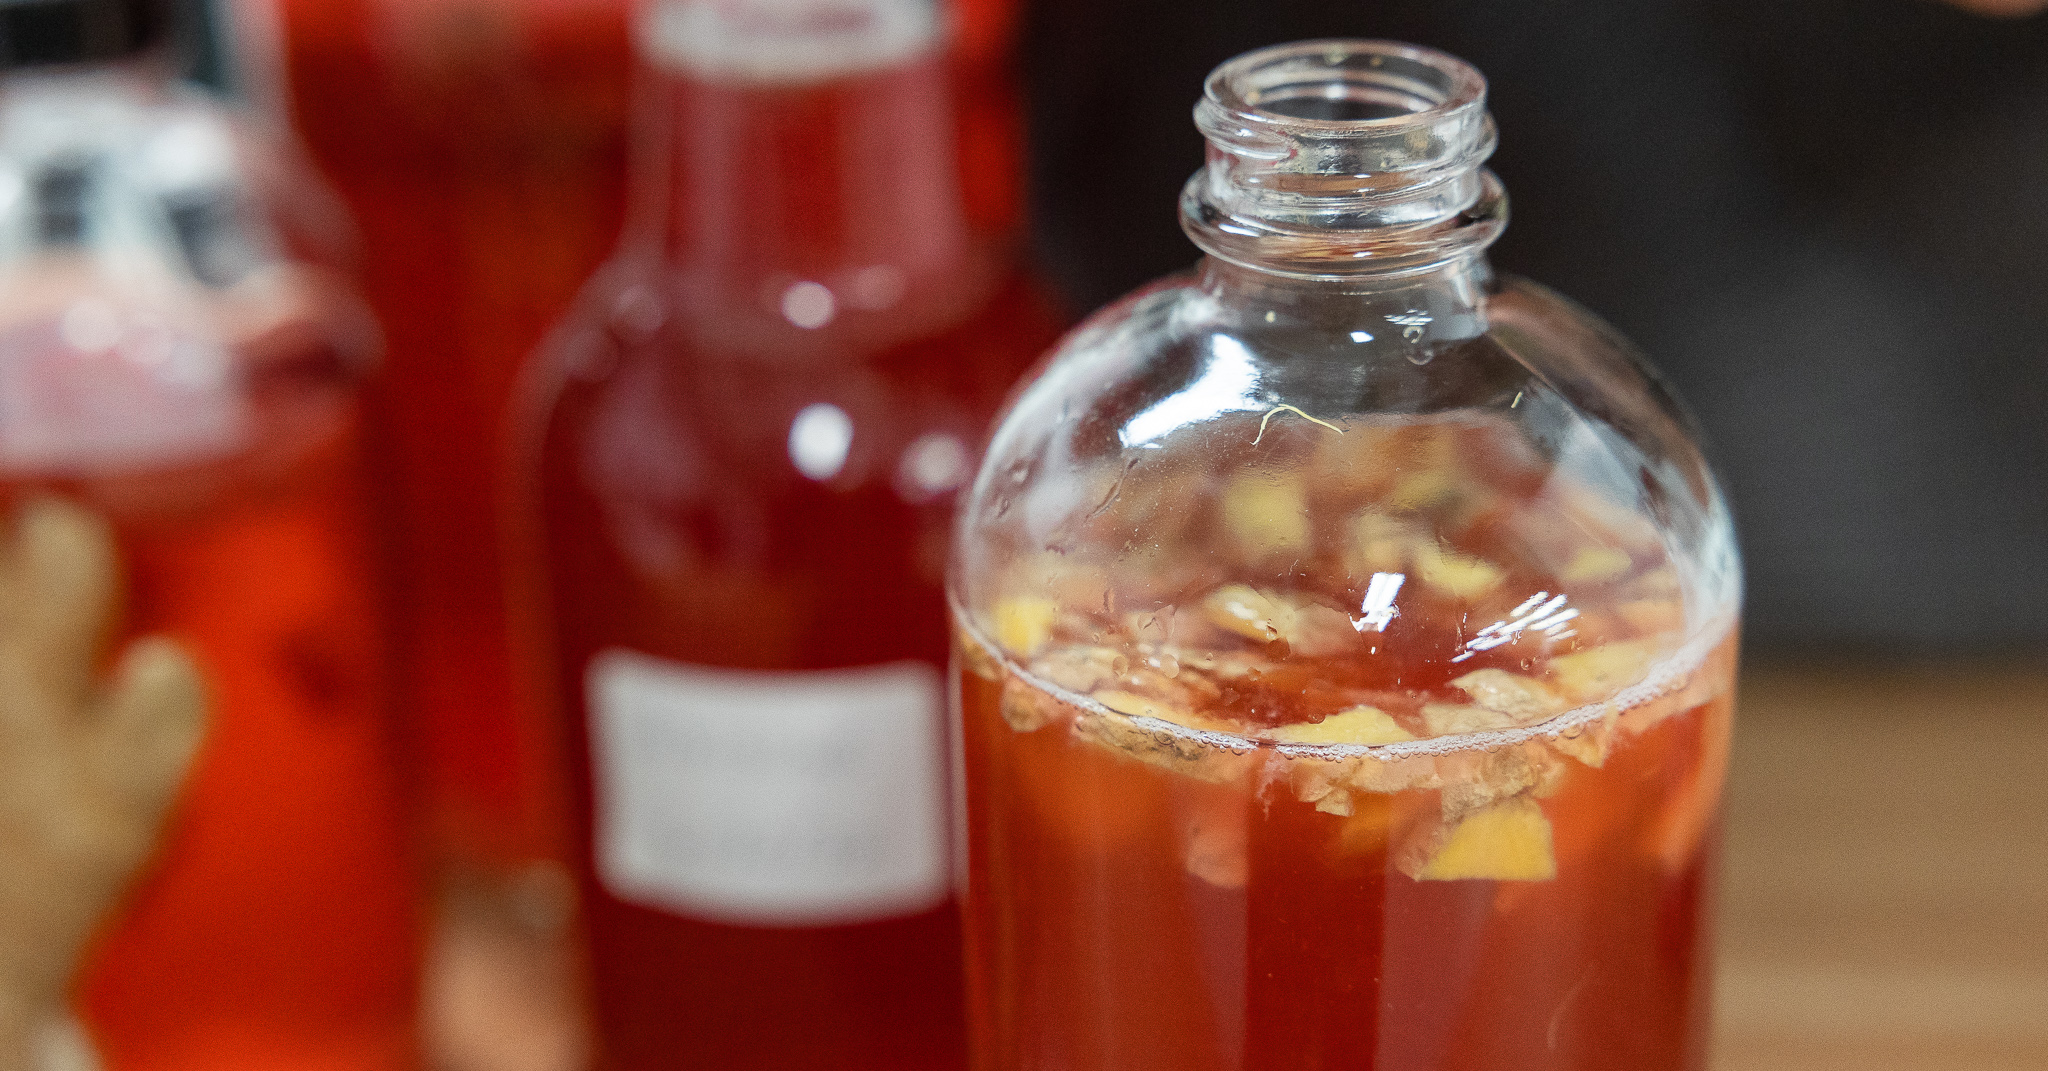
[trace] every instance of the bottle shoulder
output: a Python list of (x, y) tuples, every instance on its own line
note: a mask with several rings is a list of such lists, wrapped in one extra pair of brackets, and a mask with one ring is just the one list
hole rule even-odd
[(813, 293), (796, 280), (749, 294), (722, 293), (657, 264), (617, 262), (600, 272), (530, 368), (529, 401), (520, 431), (560, 460), (573, 455), (586, 480), (625, 493), (690, 472), (699, 493), (757, 493), (787, 486), (834, 494), (899, 483), (912, 498), (946, 492), (963, 483), (991, 416), (1012, 383), (1058, 334), (1060, 317), (1030, 273), (1003, 263), (970, 279), (965, 294), (904, 294), (880, 309), (844, 308), (842, 295)]
[(1098, 314), (1068, 337), (1003, 418), (961, 513), (952, 575), (954, 597), (968, 624), (997, 646), (1031, 620), (1138, 665), (1169, 647), (1209, 660), (1235, 654), (1332, 686), (1294, 715), (1312, 721), (1389, 689), (1445, 690), (1449, 680), (1482, 667), (1520, 674), (1549, 659), (1626, 643), (1666, 656), (1726, 637), (1739, 603), (1739, 569), (1726, 508), (1681, 409), (1624, 341), (1585, 311), (1530, 283), (1486, 280), (1461, 301), (1439, 290), (1247, 300), (1193, 274), (1153, 286)]

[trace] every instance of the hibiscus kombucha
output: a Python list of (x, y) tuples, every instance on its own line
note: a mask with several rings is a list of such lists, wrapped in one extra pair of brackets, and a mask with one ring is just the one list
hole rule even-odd
[(525, 696), (509, 644), (501, 531), (505, 429), (516, 372), (615, 240), (623, 209), (628, 71), (627, 0), (279, 0), (277, 13), (291, 116), (312, 155), (344, 196), (362, 235), (363, 286), (386, 335), (385, 369), (371, 392), (373, 457), (379, 470), (386, 526), (406, 593), (398, 605), (402, 701), (412, 713), (406, 748), (422, 782), (425, 829), (441, 865), (469, 878), (513, 877), (564, 852), (552, 737)]
[(635, 174), (649, 206), (540, 359), (531, 439), (541, 559), (534, 589), (548, 610), (567, 737), (599, 1064), (606, 1068), (945, 1068), (963, 1065), (958, 918), (946, 859), (943, 694), (948, 641), (942, 585), (952, 503), (1003, 393), (1058, 330), (1056, 317), (1008, 247), (973, 230), (958, 190), (936, 10), (921, 2), (876, 0), (863, 4), (653, 4), (642, 32), (652, 124), (668, 154)]

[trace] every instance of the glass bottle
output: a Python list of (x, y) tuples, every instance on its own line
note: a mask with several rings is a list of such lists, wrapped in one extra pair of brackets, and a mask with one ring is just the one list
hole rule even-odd
[(422, 780), (428, 841), (459, 912), (531, 917), (552, 888), (547, 863), (565, 852), (551, 735), (521, 694), (506, 621), (500, 472), (508, 409), (518, 368), (603, 258), (621, 223), (628, 57), (626, 0), (275, 0), (289, 111), (312, 156), (343, 194), (363, 234), (365, 291), (387, 335), (387, 366), (373, 395), (378, 464), (391, 507), (388, 520), (406, 590), (401, 612), (405, 700), (415, 716), (407, 745)]
[(1009, 247), (975, 232), (962, 209), (938, 13), (927, 0), (671, 0), (649, 6), (639, 29), (645, 107), (631, 221), (617, 258), (602, 270), (536, 364), (524, 462), (540, 554), (530, 590), (544, 604), (567, 733), (600, 1067), (948, 1068), (962, 1065), (957, 927), (944, 832), (942, 668), (947, 650), (942, 581), (952, 501), (1004, 391), (1060, 327)]
[(393, 766), (377, 556), (359, 466), (357, 389), (374, 355), (375, 329), (339, 274), (321, 265), (323, 218), (289, 155), (209, 97), (176, 85), (157, 5), (149, 0), (56, 0), (0, 8), (0, 276), (0, 708), (7, 711), (1, 841), (0, 984), (35, 946), (110, 1068), (401, 1068), (413, 1065), (418, 960), (415, 876)]
[(1625, 343), (1586, 311), (1531, 283), (1493, 276), (1483, 255), (1506, 222), (1503, 188), (1481, 166), (1496, 141), (1479, 72), (1443, 53), (1387, 42), (1326, 39), (1254, 51), (1216, 69), (1194, 114), (1210, 148), (1181, 200), (1183, 226), (1205, 259), (1097, 314), (1068, 336), (1003, 417), (962, 512), (951, 579), (967, 822), (964, 909), (972, 1061), (984, 1071), (1009, 1068), (1639, 1069), (1704, 1067), (1710, 892), (1731, 709), (1740, 568), (1722, 499), (1675, 399)]

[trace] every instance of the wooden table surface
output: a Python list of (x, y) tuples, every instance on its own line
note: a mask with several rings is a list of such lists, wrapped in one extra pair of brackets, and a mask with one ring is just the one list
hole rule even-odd
[(1744, 677), (1728, 800), (1715, 1071), (2043, 1071), (2048, 1068), (2048, 659), (2033, 667), (1894, 669), (1758, 669)]
[[(1743, 679), (1727, 815), (1715, 1071), (2048, 1071), (2048, 658), (2040, 666), (1919, 669), (1753, 669)], [(496, 931), (455, 922), (443, 928), (428, 988), (429, 1034), (439, 1067), (449, 1071), (575, 1071), (583, 1047), (548, 954)]]

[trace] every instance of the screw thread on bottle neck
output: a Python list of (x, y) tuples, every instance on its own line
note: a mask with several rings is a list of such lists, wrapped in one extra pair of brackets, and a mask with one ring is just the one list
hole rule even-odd
[(1212, 72), (1193, 115), (1209, 144), (1207, 165), (1189, 181), (1182, 196), (1183, 227), (1200, 248), (1224, 260), (1279, 274), (1314, 277), (1407, 275), (1482, 252), (1506, 225), (1506, 200), (1499, 182), (1481, 166), (1496, 146), (1494, 127), (1485, 109), (1485, 80), (1472, 66), (1441, 52), (1390, 42), (1330, 39), (1276, 47), (1241, 56)]

